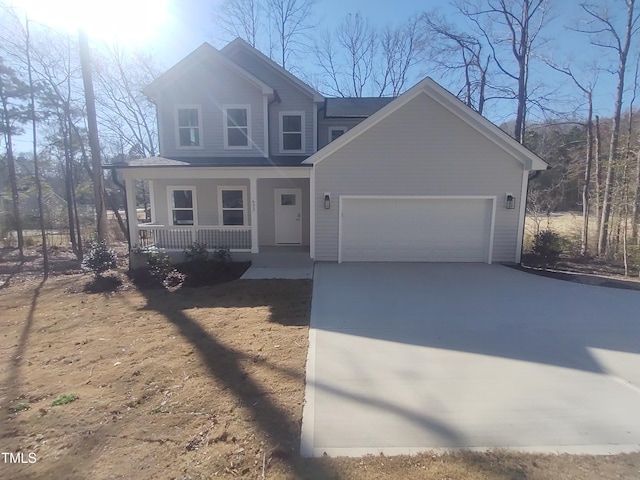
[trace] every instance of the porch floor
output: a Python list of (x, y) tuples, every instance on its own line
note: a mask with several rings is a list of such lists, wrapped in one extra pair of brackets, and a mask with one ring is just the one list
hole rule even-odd
[(251, 256), (252, 265), (241, 278), (244, 279), (313, 279), (313, 272), (314, 262), (309, 256), (309, 248), (302, 246), (266, 246), (260, 248), (260, 252)]

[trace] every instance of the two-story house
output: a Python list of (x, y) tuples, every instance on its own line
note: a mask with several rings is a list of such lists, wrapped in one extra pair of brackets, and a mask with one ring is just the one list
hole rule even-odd
[[(125, 181), (132, 244), (152, 245), (179, 252), (195, 241), (230, 248), (236, 259), (259, 253), (261, 249), (294, 246), (309, 252), (309, 258), (322, 261), (418, 261), (519, 262), (529, 171), (547, 168), (542, 160), (427, 77), (398, 98), (327, 98), (238, 38), (220, 50), (204, 44), (157, 79), (144, 92), (156, 103), (161, 155), (114, 165)], [(138, 225), (135, 213), (135, 180), (149, 181), (152, 223)]]

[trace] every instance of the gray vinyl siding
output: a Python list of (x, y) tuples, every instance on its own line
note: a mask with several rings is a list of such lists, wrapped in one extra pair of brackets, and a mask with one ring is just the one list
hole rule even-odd
[[(313, 206), (316, 210), (316, 261), (337, 261), (338, 252), (339, 196), (344, 195), (483, 195), (497, 196), (493, 254), (493, 262), (514, 262), (516, 253), (521, 187), (523, 172), (522, 164), (425, 94), (421, 94), (404, 106), (315, 166), (316, 192)], [(511, 210), (504, 209), (504, 196), (506, 192), (513, 193), (517, 198), (516, 208)], [(323, 192), (331, 192), (331, 209), (323, 209)]]
[(328, 135), (330, 127), (346, 127), (347, 131), (355, 126), (364, 120), (364, 118), (320, 118), (318, 124), (318, 150), (329, 143), (329, 137)]
[[(243, 50), (237, 50), (230, 55), (233, 61), (277, 91), (281, 101), (272, 103), (269, 108), (269, 119), (270, 129), (269, 133), (270, 151), (271, 155), (281, 155), (280, 146), (280, 132), (279, 113), (286, 111), (305, 111), (305, 117), (305, 154), (311, 155), (314, 151), (313, 146), (313, 98), (284, 76), (247, 51)], [(300, 155), (300, 153), (295, 153), (291, 155)]]
[(218, 186), (226, 186), (230, 187), (241, 186), (246, 187), (247, 195), (247, 216), (245, 223), (250, 226), (251, 218), (251, 210), (249, 207), (251, 204), (248, 179), (184, 179), (179, 180), (153, 180), (153, 196), (152, 200), (155, 213), (155, 223), (162, 225), (171, 225), (169, 210), (168, 187), (192, 186), (196, 188), (196, 211), (198, 225), (209, 226), (221, 225), (218, 212)]
[[(162, 136), (161, 147), (161, 155), (168, 157), (254, 156), (264, 156), (264, 106), (263, 95), (259, 88), (240, 75), (219, 63), (204, 63), (190, 70), (187, 74), (182, 76), (166, 89), (156, 103), (159, 125), (159, 131)], [(224, 139), (223, 106), (230, 104), (250, 105), (251, 116), (250, 120), (252, 149), (224, 149)], [(201, 109), (202, 124), (200, 132), (202, 148), (179, 148), (177, 144), (177, 132), (176, 109), (177, 105), (199, 105)]]
[(258, 229), (259, 245), (270, 246), (276, 244), (275, 239), (275, 198), (274, 189), (279, 188), (300, 188), (302, 197), (302, 244), (308, 246), (310, 237), (309, 204), (309, 179), (258, 179), (257, 183), (259, 212), (258, 219), (259, 231)]

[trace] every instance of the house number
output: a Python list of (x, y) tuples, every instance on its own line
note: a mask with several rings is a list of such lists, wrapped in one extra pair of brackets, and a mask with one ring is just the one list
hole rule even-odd
[(252, 211), (255, 212), (256, 210), (256, 201), (254, 200), (251, 201), (252, 207)]

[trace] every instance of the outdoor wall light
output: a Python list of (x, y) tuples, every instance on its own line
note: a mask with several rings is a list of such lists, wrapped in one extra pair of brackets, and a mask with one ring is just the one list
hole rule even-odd
[(511, 193), (506, 193), (505, 196), (505, 208), (508, 209), (515, 209), (515, 196)]
[(324, 196), (324, 209), (330, 209), (331, 203), (331, 197), (330, 199), (331, 194), (329, 193), (325, 193)]

